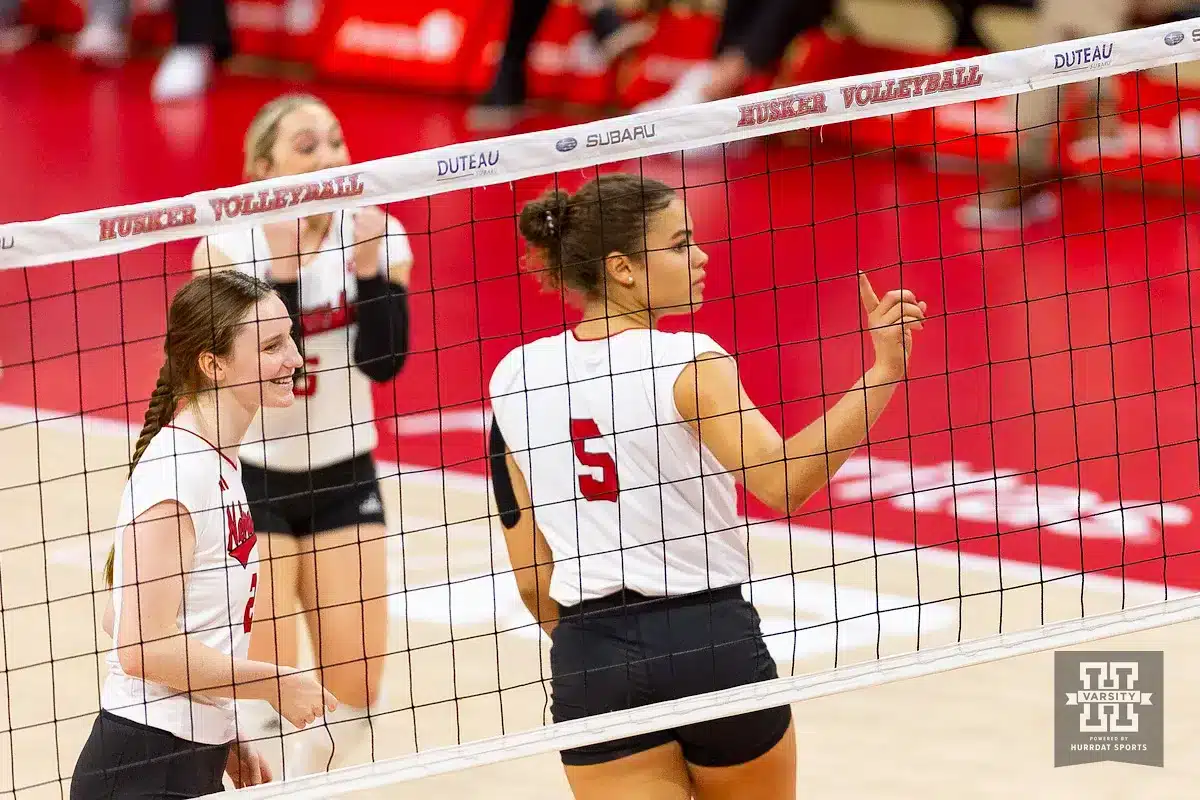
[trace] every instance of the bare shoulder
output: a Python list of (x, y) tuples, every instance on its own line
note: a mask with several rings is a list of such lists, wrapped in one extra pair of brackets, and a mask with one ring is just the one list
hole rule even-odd
[(186, 517), (190, 522), (190, 514), (187, 508), (176, 499), (166, 499), (156, 503), (144, 511), (134, 520), (134, 524), (138, 526), (164, 519), (173, 519), (182, 520)]
[(701, 365), (707, 370), (717, 368), (732, 369), (736, 372), (736, 362), (732, 355), (726, 352), (712, 351), (707, 351), (696, 354), (696, 364)]
[(704, 351), (696, 354), (694, 361), (685, 367), (676, 381), (677, 389), (685, 378), (693, 380), (715, 380), (722, 381), (731, 377), (736, 379), (738, 371), (736, 360), (729, 353), (717, 351)]
[(675, 381), (673, 391), (676, 408), (682, 419), (691, 422), (711, 411), (713, 406), (724, 408), (736, 408), (740, 386), (736, 361), (727, 353), (710, 351), (697, 354), (694, 361), (684, 367)]

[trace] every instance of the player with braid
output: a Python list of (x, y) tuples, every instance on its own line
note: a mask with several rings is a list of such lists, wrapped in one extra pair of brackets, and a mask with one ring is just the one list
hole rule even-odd
[(170, 308), (162, 366), (120, 502), (114, 542), (104, 573), (111, 592), (103, 626), (113, 638), (101, 698), (101, 709), (75, 766), (71, 800), (131, 800), (152, 797), (191, 798), (222, 791), (223, 772), (239, 787), (272, 779), (261, 756), (238, 738), (234, 697), (266, 700), (297, 727), (304, 727), (338, 704), (311, 675), (247, 657), (258, 574), (257, 540), (237, 462), (239, 444), (261, 407), (285, 407), (294, 403), (293, 376), (302, 363), (291, 335), (287, 308), (266, 283), (231, 271), (195, 278), (177, 293)]

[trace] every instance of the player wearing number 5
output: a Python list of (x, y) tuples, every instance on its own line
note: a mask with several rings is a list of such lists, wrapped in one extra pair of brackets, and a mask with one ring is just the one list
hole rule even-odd
[[(859, 288), (875, 348), (875, 361), (859, 383), (821, 418), (785, 441), (745, 395), (733, 359), (710, 337), (695, 332), (667, 333), (655, 329), (663, 316), (692, 312), (703, 300), (707, 257), (692, 239), (692, 224), (681, 197), (657, 181), (620, 173), (600, 176), (573, 195), (554, 191), (524, 206), (519, 223), (531, 256), (551, 285), (571, 291), (584, 300), (583, 318), (571, 331), (525, 343), (501, 359), (489, 383), (494, 419), (489, 445), (493, 490), (522, 600), (551, 637), (552, 715), (559, 722), (769, 679), (777, 675), (755, 612), (741, 591), (751, 574), (745, 521), (737, 515), (735, 481), (780, 513), (795, 511), (823, 486), (865, 437), (903, 379), (913, 331), (921, 329), (925, 308), (910, 292), (890, 292), (879, 300), (864, 275)], [(577, 800), (650, 800), (753, 798), (780, 800), (795, 797), (796, 749), (790, 710), (785, 706), (564, 751), (560, 755)]]
[[(325, 685), (340, 699), (341, 708), (316, 735), (290, 736), (284, 771), (289, 776), (321, 770), (355, 751), (368, 734), (367, 711), (378, 702), (387, 643), (387, 565), (384, 510), (372, 454), (378, 442), (371, 384), (392, 379), (403, 365), (408, 346), (407, 286), (413, 257), (401, 223), (375, 207), (227, 231), (200, 241), (192, 263), (198, 273), (228, 266), (267, 279), (289, 306), (306, 366), (295, 387), (299, 402), (287, 409), (265, 409), (248, 432), (241, 454), (246, 489), (264, 553), (251, 655), (294, 666), (298, 662), (298, 620), (305, 620)], [(254, 118), (245, 137), (245, 174), (248, 179), (278, 178), (348, 165), (349, 155), (337, 118), (316, 97), (287, 95), (268, 103)], [(263, 720), (271, 728), (278, 717)]]

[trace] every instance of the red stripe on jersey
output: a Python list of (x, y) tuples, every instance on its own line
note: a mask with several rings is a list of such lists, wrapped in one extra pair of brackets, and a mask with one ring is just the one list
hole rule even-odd
[(308, 336), (348, 327), (356, 322), (356, 308), (347, 304), (345, 292), (341, 292), (336, 305), (331, 304), (318, 308), (303, 312), (299, 321), (303, 336)]
[(187, 432), (198, 438), (214, 450), (228, 463), (237, 471), (238, 465), (224, 453), (203, 436), (191, 430), (168, 424), (162, 427)]

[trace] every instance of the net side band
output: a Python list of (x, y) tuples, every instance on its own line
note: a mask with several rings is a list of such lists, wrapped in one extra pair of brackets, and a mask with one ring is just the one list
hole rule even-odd
[(244, 800), (286, 797), (296, 800), (316, 800), (427, 777), (709, 720), (892, 682), (1170, 625), (1200, 618), (1200, 595), (1193, 595), (1099, 615), (1047, 624), (1041, 627), (802, 676), (787, 677), (633, 709), (620, 711), (393, 759), (241, 790)]
[[(39, 266), (120, 253), (160, 243), (214, 234), (221, 231), (368, 205), (388, 203), (654, 155), (712, 146), (754, 137), (1013, 94), (1163, 66), (1200, 57), (1200, 43), (1184, 33), (1200, 25), (1197, 19), (914, 68), (789, 87), (681, 108), (645, 112), (568, 127), (452, 145), (308, 174), (266, 180), (153, 202), (61, 215), (41, 221), (0, 225), (0, 269)], [(1081, 68), (1062, 68), (1054, 56), (1083, 48), (1099, 48), (1098, 57)]]

